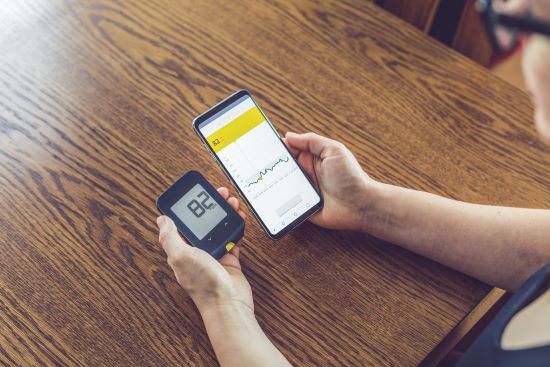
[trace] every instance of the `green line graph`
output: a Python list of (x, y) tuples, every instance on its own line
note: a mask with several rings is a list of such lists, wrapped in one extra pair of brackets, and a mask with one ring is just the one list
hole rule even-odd
[(259, 172), (258, 176), (247, 184), (247, 188), (253, 185), (260, 183), (267, 174), (274, 171), (275, 167), (281, 163), (285, 163), (289, 161), (289, 157), (287, 156), (283, 158), (282, 157), (277, 160), (273, 162), (271, 166), (265, 168)]

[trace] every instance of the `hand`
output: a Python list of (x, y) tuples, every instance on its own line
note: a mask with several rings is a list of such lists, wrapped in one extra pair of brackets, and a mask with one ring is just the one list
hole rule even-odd
[(358, 230), (363, 227), (365, 207), (367, 200), (366, 194), (370, 183), (374, 183), (363, 170), (351, 152), (341, 143), (313, 133), (299, 134), (288, 132), (284, 140), (291, 152), (297, 159), (299, 163), (320, 191), (324, 200), (324, 208), (309, 219), (311, 222), (322, 227), (333, 229)]
[[(200, 311), (211, 306), (244, 306), (253, 312), (253, 303), (250, 285), (242, 273), (239, 259), (240, 245), (236, 245), (232, 250), (218, 261), (206, 252), (198, 248), (191, 246), (179, 236), (176, 226), (168, 216), (161, 216), (156, 219), (159, 227), (159, 240), (167, 255), (168, 263), (174, 272), (177, 282), (188, 292)], [(217, 190), (226, 201), (245, 219), (245, 214), (239, 210), (239, 201), (234, 197), (229, 197), (229, 192), (227, 188), (223, 187)]]

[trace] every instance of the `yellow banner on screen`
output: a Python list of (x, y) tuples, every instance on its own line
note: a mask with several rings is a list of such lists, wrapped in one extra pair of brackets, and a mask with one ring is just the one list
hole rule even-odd
[(207, 137), (206, 139), (211, 148), (217, 153), (258, 125), (266, 119), (264, 117), (256, 105), (215, 132)]

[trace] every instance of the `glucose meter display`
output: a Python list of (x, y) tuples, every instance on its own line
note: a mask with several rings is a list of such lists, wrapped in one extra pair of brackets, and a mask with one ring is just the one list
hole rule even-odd
[(200, 184), (196, 184), (180, 199), (170, 208), (178, 217), (193, 233), (200, 241), (227, 216), (226, 211), (216, 202)]

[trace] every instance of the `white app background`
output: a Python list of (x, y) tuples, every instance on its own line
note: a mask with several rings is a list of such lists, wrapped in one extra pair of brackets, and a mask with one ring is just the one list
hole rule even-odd
[[(220, 160), (267, 227), (270, 233), (274, 235), (319, 202), (320, 198), (281, 141), (266, 120), (264, 121), (221, 150), (217, 154)], [(241, 104), (248, 104), (252, 101), (248, 99), (228, 112), (239, 108)]]

